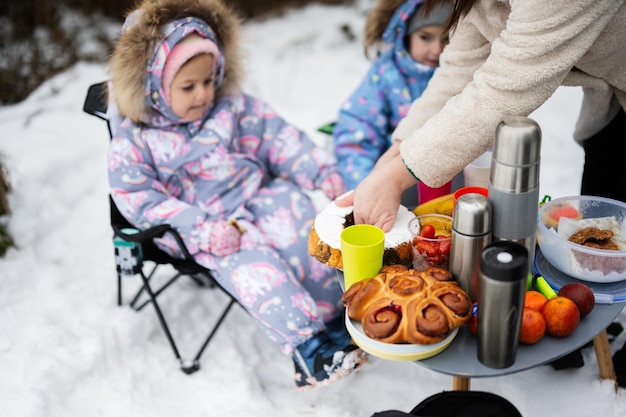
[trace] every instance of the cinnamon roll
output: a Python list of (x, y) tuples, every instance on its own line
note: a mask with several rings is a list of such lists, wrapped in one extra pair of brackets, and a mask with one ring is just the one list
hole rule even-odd
[(439, 342), (451, 334), (454, 329), (470, 321), (472, 313), (472, 303), (469, 297), (453, 279), (449, 271), (439, 268), (431, 268), (421, 272), (400, 265), (384, 266), (377, 276), (354, 284), (344, 294), (342, 300), (351, 319), (360, 321), (365, 334), (374, 340), (390, 343), (432, 344)]

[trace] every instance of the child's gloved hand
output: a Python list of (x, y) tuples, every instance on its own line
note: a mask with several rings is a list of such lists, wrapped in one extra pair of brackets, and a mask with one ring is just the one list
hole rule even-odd
[(330, 200), (335, 200), (339, 196), (345, 193), (346, 187), (339, 173), (332, 173), (324, 179), (321, 183), (319, 188), (321, 189)]
[(220, 220), (215, 223), (211, 232), (209, 244), (209, 250), (213, 255), (222, 257), (227, 256), (239, 251), (241, 243), (241, 231), (235, 221), (228, 221)]

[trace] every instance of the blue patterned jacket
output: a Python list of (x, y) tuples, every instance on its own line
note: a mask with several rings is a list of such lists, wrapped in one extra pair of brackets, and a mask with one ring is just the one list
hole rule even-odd
[(340, 109), (338, 120), (333, 129), (334, 149), (340, 171), (348, 189), (354, 189), (365, 176), (369, 174), (378, 159), (391, 145), (391, 134), (400, 121), (407, 113), (412, 102), (422, 94), (434, 72), (435, 68), (421, 64), (413, 60), (406, 48), (406, 37), (407, 21), (424, 1), (420, 0), (410, 0), (398, 9), (392, 17), (382, 37), (382, 41), (388, 45), (385, 51), (375, 60), (361, 83)]

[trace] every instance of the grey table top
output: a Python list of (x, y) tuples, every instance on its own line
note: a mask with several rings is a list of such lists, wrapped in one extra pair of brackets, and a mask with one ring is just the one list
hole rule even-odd
[[(546, 335), (538, 343), (531, 345), (520, 345), (517, 351), (515, 363), (511, 367), (500, 369), (489, 368), (481, 364), (477, 357), (477, 338), (470, 333), (466, 326), (462, 326), (453, 342), (443, 351), (435, 356), (414, 362), (434, 371), (450, 375), (470, 378), (502, 376), (526, 370), (548, 363), (573, 351), (585, 345), (615, 320), (625, 306), (626, 302), (610, 304), (597, 304), (589, 315), (581, 319), (580, 324), (572, 334), (564, 338), (558, 338)], [(343, 271), (337, 270), (337, 277), (343, 288)]]
[(620, 314), (626, 303), (616, 304), (597, 304), (589, 315), (581, 319), (580, 324), (572, 334), (564, 338), (558, 338), (546, 335), (538, 343), (531, 345), (520, 345), (517, 351), (515, 363), (510, 367), (502, 369), (495, 369), (484, 366), (477, 360), (477, 338), (470, 333), (466, 326), (462, 327), (454, 340), (447, 349), (435, 356), (415, 362), (434, 371), (456, 376), (476, 378), (481, 377), (491, 377), (515, 373), (548, 363), (583, 346), (603, 330)]

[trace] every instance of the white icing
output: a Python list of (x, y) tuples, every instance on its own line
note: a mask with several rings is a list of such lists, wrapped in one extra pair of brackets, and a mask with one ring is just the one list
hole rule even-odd
[[(331, 248), (340, 249), (340, 233), (345, 227), (346, 216), (353, 212), (353, 206), (343, 207), (339, 207), (334, 201), (329, 204), (316, 216), (315, 220), (314, 227), (321, 241), (329, 245)], [(412, 235), (408, 227), (410, 221), (416, 215), (405, 207), (401, 205), (392, 228), (389, 232), (385, 233), (385, 248), (390, 249), (394, 248), (401, 244), (412, 240)]]

